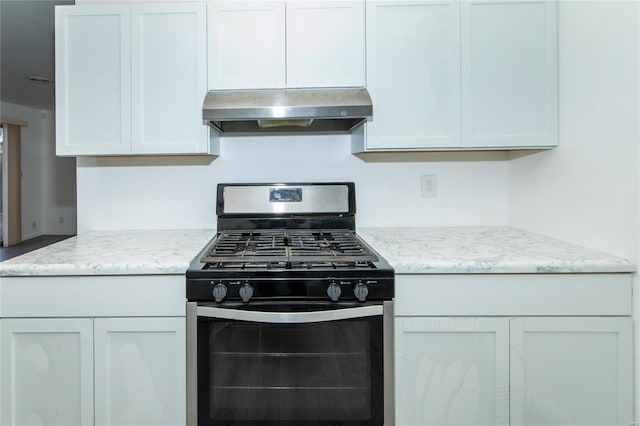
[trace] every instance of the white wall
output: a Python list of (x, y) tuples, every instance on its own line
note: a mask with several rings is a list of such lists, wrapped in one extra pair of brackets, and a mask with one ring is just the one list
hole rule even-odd
[(557, 149), (512, 160), (509, 164), (509, 212), (511, 225), (613, 253), (634, 260), (637, 255), (638, 209), (638, 42), (638, 3), (627, 1), (560, 1), (558, 5), (559, 67), (559, 145)]
[(22, 170), (21, 201), (22, 239), (28, 239), (42, 234), (43, 204), (42, 189), (43, 173), (42, 151), (44, 146), (44, 141), (42, 129), (42, 111), (6, 102), (1, 102), (0, 107), (0, 115), (5, 118), (9, 118), (27, 121), (29, 126), (21, 127), (21, 164)]
[[(450, 161), (421, 161), (421, 155), (411, 154), (408, 162), (405, 155), (367, 157), (367, 162), (351, 154), (348, 136), (315, 136), (222, 138), (221, 156), (209, 164), (204, 157), (134, 158), (82, 158), (78, 160), (78, 232), (96, 229), (154, 229), (215, 227), (215, 184), (222, 182), (350, 181), (356, 182), (358, 226), (410, 225), (430, 226), (453, 225), (505, 225), (507, 221), (507, 163), (504, 156), (493, 154), (473, 154), (456, 156)], [(420, 178), (421, 174), (436, 174), (438, 179), (438, 198), (421, 199)]]
[[(559, 147), (551, 151), (512, 160), (509, 166), (509, 212), (512, 225), (617, 254), (640, 264), (640, 195), (639, 102), (640, 11), (637, 2), (625, 1), (574, 2), (560, 1), (558, 7), (559, 33), (559, 114), (560, 122)], [(635, 405), (636, 421), (640, 412), (640, 371), (638, 367), (640, 334), (638, 274), (635, 275), (633, 308), (635, 326)]]
[(56, 157), (55, 152), (55, 111), (44, 111), (45, 117), (42, 122), (43, 126), (43, 136), (46, 142), (42, 150), (43, 162), (43, 233), (50, 235), (68, 235), (75, 234), (77, 225), (76, 214), (76, 157)]
[[(45, 234), (75, 234), (76, 225), (75, 196), (75, 158), (55, 158), (55, 119), (53, 111), (42, 111), (2, 101), (0, 105), (0, 116), (27, 121), (29, 126), (21, 128), (21, 156), (22, 178), (21, 193), (22, 203), (22, 240)], [(64, 224), (59, 225), (59, 219), (62, 215)]]

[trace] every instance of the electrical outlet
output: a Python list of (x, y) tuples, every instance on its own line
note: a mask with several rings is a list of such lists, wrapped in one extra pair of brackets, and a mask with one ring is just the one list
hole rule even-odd
[(421, 192), (422, 198), (437, 198), (437, 176), (432, 174), (433, 175), (421, 175)]
[(59, 218), (59, 223), (60, 225), (64, 224), (64, 218), (65, 217), (61, 216)]
[(37, 229), (37, 223), (36, 221), (32, 221), (32, 228), (33, 230)]

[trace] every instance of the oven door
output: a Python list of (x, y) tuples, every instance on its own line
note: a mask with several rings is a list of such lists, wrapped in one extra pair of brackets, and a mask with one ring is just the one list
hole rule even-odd
[(393, 362), (392, 358), (393, 324), (392, 302), (360, 304), (320, 302), (255, 303), (246, 304), (187, 304), (187, 422), (189, 426), (289, 426), (379, 426), (393, 424)]

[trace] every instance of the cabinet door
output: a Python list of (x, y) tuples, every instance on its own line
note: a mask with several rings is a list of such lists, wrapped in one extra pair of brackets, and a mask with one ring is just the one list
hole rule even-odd
[(56, 154), (61, 155), (125, 154), (130, 152), (131, 146), (130, 39), (129, 5), (92, 5), (88, 6), (58, 6), (55, 11), (56, 85)]
[(471, 0), (462, 2), (461, 16), (462, 28), (462, 145), (468, 147), (529, 147), (557, 145), (558, 120), (557, 93), (557, 48), (556, 5), (555, 0)]
[(208, 51), (209, 89), (218, 89), (285, 88), (285, 3), (281, 1), (223, 1), (213, 0), (208, 3)]
[(632, 425), (633, 368), (632, 318), (523, 318), (511, 320), (511, 425), (613, 425)]
[(386, 2), (367, 2), (366, 19), (367, 85), (374, 106), (373, 119), (367, 125), (367, 149), (414, 149), (440, 147), (460, 147), (460, 6), (458, 1), (440, 1), (410, 2), (390, 1)]
[(207, 129), (202, 120), (202, 103), (207, 90), (206, 79), (206, 3), (184, 3), (132, 4), (131, 9), (131, 48), (132, 58), (131, 67), (132, 89), (132, 150), (133, 154), (202, 153), (207, 152)]
[(88, 425), (93, 423), (93, 374), (92, 319), (3, 319), (1, 326), (1, 364), (2, 380), (0, 386), (2, 412), (1, 425)]
[(186, 421), (186, 402), (185, 325), (184, 318), (113, 318), (113, 319), (95, 319), (95, 415), (96, 425), (130, 425), (169, 426), (184, 425)]
[(507, 425), (509, 421), (508, 378), (509, 362), (508, 349), (508, 319), (444, 318), (396, 317), (395, 345), (396, 349), (396, 422), (397, 426), (436, 425)]
[(287, 87), (364, 87), (364, 0), (359, 1), (292, 1), (286, 3)]

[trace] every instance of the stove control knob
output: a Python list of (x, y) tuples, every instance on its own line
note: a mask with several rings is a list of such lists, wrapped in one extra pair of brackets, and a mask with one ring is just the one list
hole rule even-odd
[(220, 282), (213, 287), (212, 294), (216, 302), (220, 302), (226, 297), (227, 293), (227, 286), (221, 282)]
[(363, 302), (366, 300), (369, 291), (367, 286), (360, 281), (358, 281), (355, 286), (354, 289), (354, 294), (357, 299), (361, 302)]
[(331, 281), (327, 289), (327, 294), (330, 299), (334, 302), (337, 302), (341, 294), (341, 288), (335, 281)]
[(249, 302), (254, 293), (254, 289), (252, 285), (247, 282), (246, 282), (240, 287), (239, 292), (239, 294), (243, 302)]

